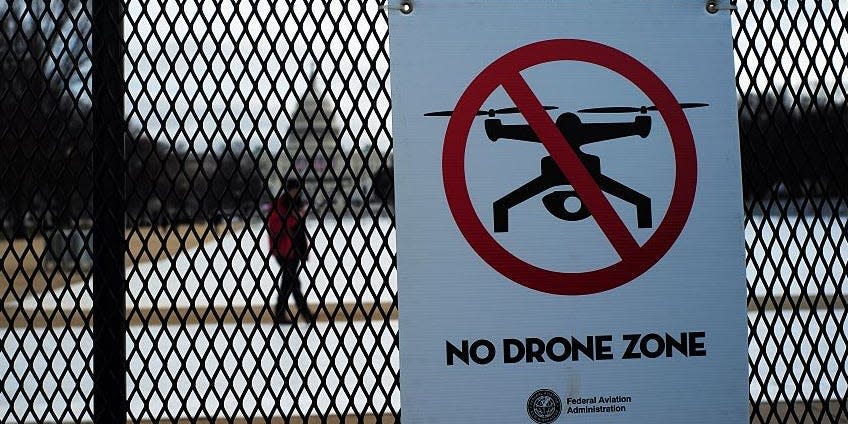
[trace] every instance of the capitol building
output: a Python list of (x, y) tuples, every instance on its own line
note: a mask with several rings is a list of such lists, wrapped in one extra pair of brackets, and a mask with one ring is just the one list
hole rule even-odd
[(376, 197), (372, 192), (372, 177), (384, 167), (380, 155), (376, 154), (371, 140), (353, 140), (352, 146), (345, 147), (341, 141), (344, 136), (339, 110), (327, 85), (317, 70), (312, 70), (309, 75), (307, 87), (298, 96), (293, 108), (289, 108), (287, 115), (292, 125), (286, 130), (281, 152), (266, 152), (259, 164), (267, 176), (268, 186), (272, 195), (279, 195), (286, 179), (297, 179), (303, 184), (303, 193), (313, 208), (311, 212), (320, 216), (339, 215), (357, 211)]

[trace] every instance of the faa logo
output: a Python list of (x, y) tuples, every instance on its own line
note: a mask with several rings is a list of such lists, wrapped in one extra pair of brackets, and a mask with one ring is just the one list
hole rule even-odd
[(548, 389), (541, 389), (534, 392), (529, 398), (527, 402), (527, 412), (530, 418), (537, 423), (542, 424), (546, 424), (554, 422), (561, 414), (562, 406), (561, 400), (557, 394), (553, 391)]

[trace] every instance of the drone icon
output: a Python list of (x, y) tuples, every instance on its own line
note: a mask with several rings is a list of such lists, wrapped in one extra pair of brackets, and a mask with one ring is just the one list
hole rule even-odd
[[(638, 228), (652, 228), (651, 198), (601, 173), (600, 157), (581, 151), (582, 147), (587, 144), (635, 136), (647, 138), (651, 130), (652, 117), (647, 112), (658, 110), (656, 106), (636, 107), (607, 107), (583, 109), (577, 113), (597, 113), (606, 114), (639, 113), (632, 122), (583, 123), (575, 113), (568, 112), (560, 114), (555, 123), (557, 128), (577, 154), (579, 159), (602, 190), (635, 206)], [(509, 232), (509, 210), (552, 188), (572, 184), (550, 155), (541, 159), (541, 174), (537, 177), (499, 199), (493, 203), (494, 232)], [(503, 139), (537, 143), (542, 143), (530, 125), (506, 125), (496, 115), (522, 113), (515, 107), (477, 111), (476, 116), (488, 116), (484, 123), (487, 136), (493, 142)], [(541, 201), (549, 213), (558, 218), (567, 221), (580, 221), (592, 215), (575, 190), (558, 190), (544, 196)], [(428, 112), (423, 116), (436, 117), (452, 116), (453, 111)], [(570, 210), (565, 206), (569, 198), (577, 199), (580, 208)], [(704, 103), (680, 103), (682, 109), (710, 106)], [(557, 106), (544, 106), (544, 110), (557, 110)]]

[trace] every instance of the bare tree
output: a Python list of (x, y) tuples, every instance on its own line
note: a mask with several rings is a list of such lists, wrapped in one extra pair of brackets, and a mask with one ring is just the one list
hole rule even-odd
[(848, 128), (845, 124), (848, 105), (831, 100), (817, 101), (803, 101), (771, 95), (743, 98), (740, 116), (742, 161), (743, 165), (743, 185), (747, 199), (754, 200), (777, 194), (799, 198), (848, 195)]
[(58, 2), (17, 0), (0, 5), (0, 159), (5, 165), (0, 171), (0, 216), (17, 228), (28, 213), (40, 221), (59, 215), (78, 214), (90, 193), (90, 177), (84, 171), (90, 145), (90, 130), (87, 117), (90, 102), (85, 87), (85, 77), (89, 65), (87, 43), (90, 25), (80, 0)]

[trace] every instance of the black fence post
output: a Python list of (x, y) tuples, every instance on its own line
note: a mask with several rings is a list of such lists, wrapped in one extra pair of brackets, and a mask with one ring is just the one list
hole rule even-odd
[(92, 0), (92, 56), (91, 73), (93, 93), (92, 110), (94, 136), (93, 145), (94, 189), (93, 198), (93, 304), (92, 308), (93, 330), (93, 412), (95, 424), (125, 424), (127, 415), (126, 374), (127, 370), (125, 349), (127, 325), (126, 318), (126, 277), (124, 260), (126, 248), (125, 231), (125, 152), (124, 84), (123, 68), (124, 48), (122, 17), (122, 0)]

